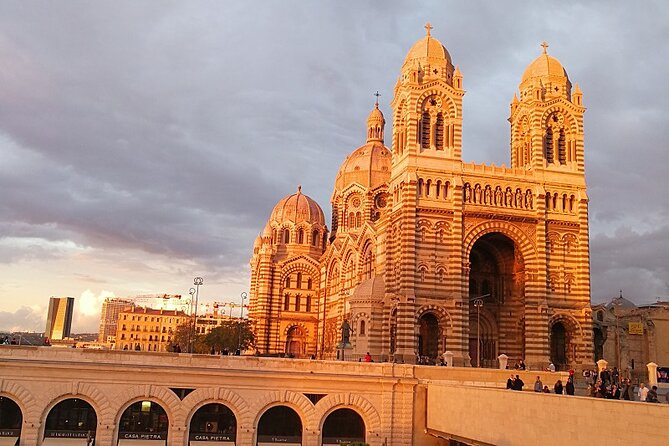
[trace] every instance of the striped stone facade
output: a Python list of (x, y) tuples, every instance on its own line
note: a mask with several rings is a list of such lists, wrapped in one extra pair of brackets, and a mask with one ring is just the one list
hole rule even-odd
[[(405, 362), (440, 360), (445, 352), (452, 354), (452, 365), (497, 366), (497, 356), (504, 353), (514, 361), (522, 358), (529, 366), (545, 368), (551, 361), (563, 368), (590, 366), (593, 360), (589, 270), (588, 208), (583, 159), (583, 117), (582, 92), (572, 85), (562, 65), (545, 51), (527, 68), (511, 105), (511, 167), (462, 162), (462, 123), (463, 77), (443, 45), (431, 35), (429, 31), (408, 53), (393, 94), (392, 151), (383, 145), (383, 116), (376, 106), (368, 120), (368, 143), (353, 152), (340, 168), (332, 197), (332, 232), (321, 256), (308, 259), (317, 267), (319, 304), (311, 353), (323, 358), (361, 359), (368, 351), (375, 359)], [(259, 278), (280, 264), (268, 256), (264, 264), (255, 253), (252, 262), (252, 316), (261, 340), (268, 332), (263, 310), (284, 293), (280, 281), (270, 288)], [(286, 339), (279, 334), (275, 348), (259, 349), (268, 353), (284, 353)], [(342, 344), (345, 336), (351, 345)]]

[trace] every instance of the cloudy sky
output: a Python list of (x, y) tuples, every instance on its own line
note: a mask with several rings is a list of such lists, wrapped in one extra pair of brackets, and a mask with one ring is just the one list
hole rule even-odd
[(239, 301), (240, 292), (249, 290), (248, 264), (253, 242), (276, 202), (299, 185), (330, 214), (329, 199), (337, 169), (348, 153), (364, 142), (366, 117), (373, 104), (373, 91), (380, 90), (382, 109), (388, 117), (392, 90), (407, 50), (424, 35), (423, 25), (429, 21), (463, 73), (465, 86), (463, 160), (509, 164), (509, 104), (526, 66), (540, 53), (540, 41), (550, 42), (549, 53), (558, 58), (584, 92), (586, 169), (590, 195), (592, 292), (593, 302), (608, 300), (622, 288), (626, 297), (641, 304), (669, 294), (669, 130), (668, 119), (669, 1), (500, 2), (478, 1), (253, 1), (71, 1), (66, 2), (7, 0), (0, 3), (0, 329), (43, 330), (49, 296), (76, 296), (75, 332), (96, 330), (101, 300), (106, 296), (188, 292), (194, 276), (204, 276), (201, 300)]

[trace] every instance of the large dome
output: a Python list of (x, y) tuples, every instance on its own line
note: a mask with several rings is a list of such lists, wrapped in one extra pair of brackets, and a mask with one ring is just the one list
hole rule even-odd
[(323, 211), (316, 201), (301, 192), (301, 186), (298, 186), (297, 192), (284, 198), (277, 203), (272, 212), (270, 218), (270, 222), (275, 221), (281, 223), (289, 221), (295, 224), (306, 222), (312, 224), (316, 224), (325, 226), (325, 220)]
[(343, 190), (351, 184), (356, 183), (368, 189), (373, 189), (385, 183), (389, 182), (390, 178), (392, 158), (390, 150), (379, 141), (374, 141), (368, 143), (357, 149), (349, 155), (343, 163), (337, 175), (335, 185), (335, 192), (339, 192)]

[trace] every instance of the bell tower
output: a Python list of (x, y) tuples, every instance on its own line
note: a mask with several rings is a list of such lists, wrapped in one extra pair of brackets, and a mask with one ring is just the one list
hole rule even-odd
[(429, 23), (425, 25), (426, 35), (413, 46), (406, 57), (394, 90), (394, 98), (391, 104), (394, 113), (393, 152), (394, 164), (401, 164), (414, 155), (423, 157), (461, 160), (462, 110), (462, 100), (464, 93), (461, 74), (458, 68), (453, 66), (450, 55), (444, 46), (431, 35), (432, 27)]
[(562, 64), (547, 52), (548, 44), (543, 42), (541, 55), (528, 66), (524, 73), (519, 87), (520, 99), (515, 94), (511, 104), (511, 114), (509, 120), (511, 124), (511, 159), (512, 167), (582, 173), (584, 172), (583, 148), (583, 115), (585, 111), (582, 101), (582, 93), (577, 84), (573, 87)]

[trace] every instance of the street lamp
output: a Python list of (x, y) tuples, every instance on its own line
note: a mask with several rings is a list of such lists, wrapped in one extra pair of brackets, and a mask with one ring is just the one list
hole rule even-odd
[(619, 317), (617, 309), (622, 303), (623, 296), (622, 295), (622, 290), (620, 290), (620, 297), (616, 299), (615, 297), (612, 301), (613, 308), (612, 309), (616, 322), (616, 338), (617, 360), (618, 372), (621, 373), (621, 345), (620, 340), (619, 321)]
[(197, 323), (197, 319), (199, 296), (199, 288), (203, 283), (203, 277), (195, 277), (194, 280), (195, 289), (192, 288), (188, 291), (191, 296), (191, 302), (193, 302), (193, 295), (195, 295), (193, 316), (193, 327), (192, 329), (193, 337), (191, 341), (190, 352), (193, 353), (194, 349), (194, 345), (196, 337)]
[(480, 368), (480, 358), (481, 354), (480, 352), (481, 348), (480, 341), (480, 310), (483, 305), (483, 300), (480, 298), (476, 298), (473, 302), (474, 307), (477, 309), (477, 368)]
[(242, 330), (243, 316), (244, 302), (247, 298), (248, 296), (246, 292), (242, 292), (241, 295), (240, 319), (239, 324), (238, 350), (241, 355), (242, 337)]

